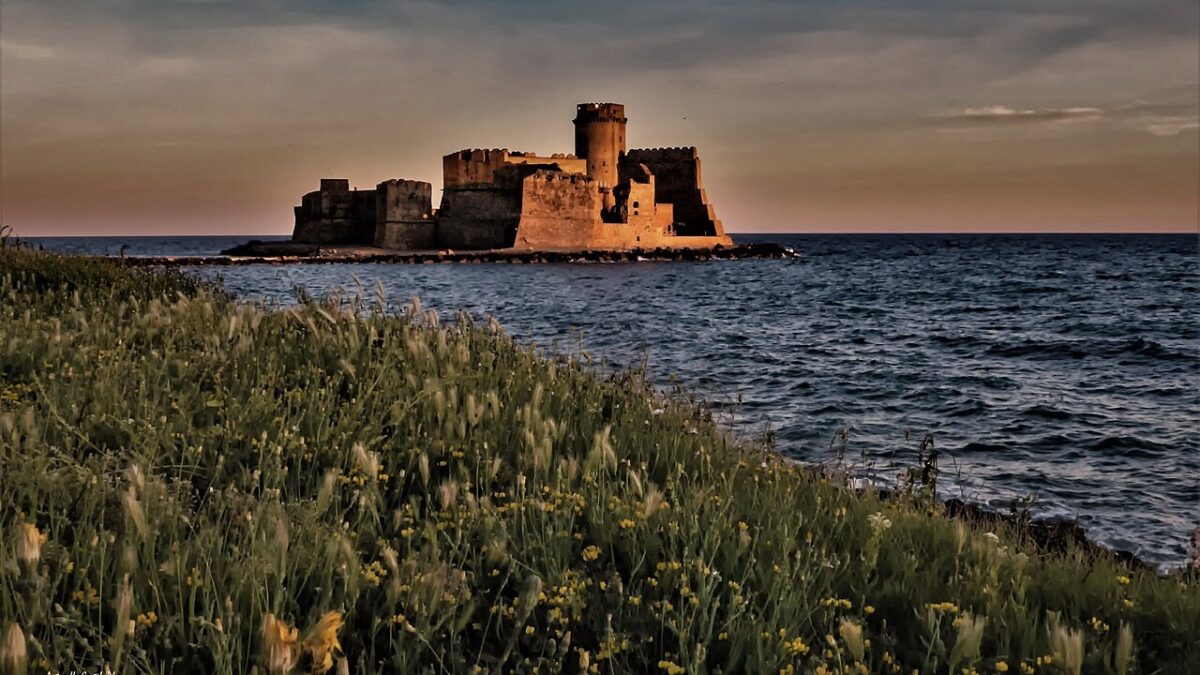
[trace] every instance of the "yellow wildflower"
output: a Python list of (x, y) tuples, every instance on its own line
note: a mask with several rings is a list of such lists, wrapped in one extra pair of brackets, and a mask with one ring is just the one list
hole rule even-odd
[(659, 669), (666, 671), (668, 675), (682, 675), (686, 672), (684, 668), (671, 661), (661, 660), (658, 664)]
[(334, 653), (341, 653), (341, 646), (336, 634), (344, 623), (342, 612), (332, 611), (322, 615), (315, 625), (310, 628), (304, 640), (304, 648), (311, 653), (314, 672), (321, 673), (327, 672), (333, 665)]
[(785, 643), (785, 648), (788, 653), (794, 656), (797, 656), (807, 654), (810, 650), (809, 646), (799, 637), (797, 637)]
[(598, 559), (600, 555), (600, 550), (596, 545), (591, 545), (584, 549), (581, 554), (582, 558), (586, 561), (594, 561)]

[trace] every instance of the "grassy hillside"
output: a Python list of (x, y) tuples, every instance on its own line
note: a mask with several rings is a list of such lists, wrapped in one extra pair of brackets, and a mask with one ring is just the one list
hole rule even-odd
[(1013, 531), (985, 532), (944, 517), (918, 494), (884, 500), (731, 440), (692, 404), (657, 394), (633, 374), (607, 378), (569, 359), (546, 357), (514, 343), (493, 325), (444, 324), (417, 309), (396, 317), (371, 307), (310, 303), (280, 312), (238, 303), (178, 276), (125, 270), (117, 265), (8, 249), (0, 256), (0, 669), (134, 673), (512, 673), (973, 673), (1186, 672), (1198, 655), (1200, 588), (1193, 579), (1160, 577), (1081, 550), (1044, 557)]

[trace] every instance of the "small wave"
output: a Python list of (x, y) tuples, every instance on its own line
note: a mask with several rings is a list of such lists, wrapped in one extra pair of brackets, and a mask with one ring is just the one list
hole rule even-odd
[(1090, 445), (1089, 449), (1093, 451), (1135, 458), (1152, 458), (1160, 456), (1166, 448), (1154, 442), (1134, 436), (1107, 436)]
[(1197, 358), (1197, 354), (1191, 354), (1172, 349), (1154, 340), (1138, 337), (1123, 344), (1119, 351), (1126, 353), (1133, 353), (1168, 360), (1191, 360)]
[[(1068, 447), (1074, 443), (1072, 438), (1062, 434), (1050, 434), (1037, 438), (1032, 443), (1036, 448), (1059, 450)], [(1077, 455), (1082, 454), (1075, 451), (1067, 451), (1073, 452)]]
[(1049, 358), (1067, 358), (1080, 359), (1089, 356), (1091, 352), (1078, 343), (1070, 342), (1041, 342), (1028, 340), (1017, 344), (995, 344), (987, 348), (986, 353), (991, 355), (1009, 357), (1039, 356)]
[(1047, 419), (1062, 420), (1067, 420), (1073, 417), (1071, 413), (1053, 406), (1039, 404), (1031, 407), (1023, 411), (1024, 415)]
[(1063, 287), (1048, 285), (1028, 285), (1024, 286), (1015, 286), (1008, 289), (1008, 293), (1016, 295), (1035, 295), (1058, 294), (1064, 291)]
[(1194, 389), (1181, 387), (1159, 387), (1150, 389), (1144, 391), (1144, 394), (1172, 398), (1183, 396), (1188, 396), (1196, 393)]
[(988, 346), (990, 343), (984, 339), (971, 335), (964, 334), (954, 335), (935, 334), (930, 337), (935, 343), (953, 348), (982, 348)]
[(953, 417), (967, 417), (976, 415), (988, 411), (988, 405), (981, 400), (973, 399), (950, 407), (944, 411), (946, 415)]
[(999, 444), (980, 442), (969, 442), (958, 451), (964, 453), (1006, 453), (1010, 451), (1009, 447), (1005, 445)]

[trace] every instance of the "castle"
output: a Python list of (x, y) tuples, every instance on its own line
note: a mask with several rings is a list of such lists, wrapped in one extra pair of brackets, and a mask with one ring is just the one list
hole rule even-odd
[(626, 150), (624, 105), (609, 103), (587, 103), (576, 106), (574, 154), (537, 155), (504, 149), (464, 150), (443, 156), (443, 193), (439, 209), (432, 209), (432, 185), (424, 181), (391, 179), (367, 190), (351, 190), (347, 179), (321, 179), (319, 190), (306, 194), (295, 210), (294, 242), (310, 244), (366, 246), (397, 250), (469, 249), (562, 250), (700, 248), (732, 245), (701, 186), (700, 161), (695, 147)]

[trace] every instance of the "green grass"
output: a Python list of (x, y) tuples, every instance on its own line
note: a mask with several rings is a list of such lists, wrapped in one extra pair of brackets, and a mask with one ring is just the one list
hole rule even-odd
[(1015, 530), (988, 532), (943, 517), (937, 505), (913, 495), (882, 499), (728, 437), (695, 404), (657, 393), (635, 374), (604, 376), (572, 359), (542, 355), (464, 317), (451, 326), (420, 310), (389, 316), (377, 306), (309, 302), (285, 311), (264, 311), (180, 277), (4, 248), (0, 258), (0, 664), (29, 663), (32, 672), (111, 669), (118, 673), (296, 672), (509, 673), (1035, 672), (1040, 673), (1187, 672), (1199, 655), (1200, 591), (1194, 579), (1129, 569), (1107, 555), (1081, 550), (1043, 557)]

